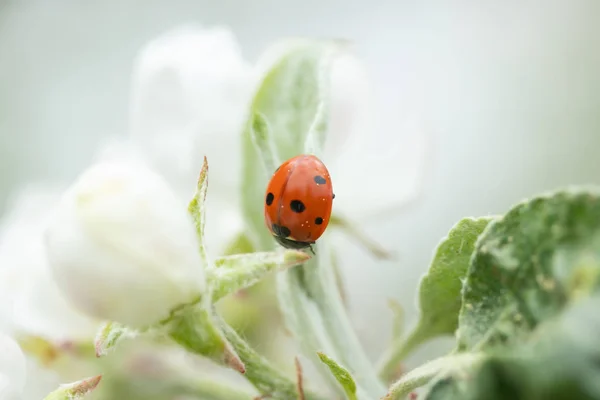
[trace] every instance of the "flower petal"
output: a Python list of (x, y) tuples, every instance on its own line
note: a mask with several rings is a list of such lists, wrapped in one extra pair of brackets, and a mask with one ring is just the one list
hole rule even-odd
[(39, 336), (51, 340), (88, 340), (94, 336), (98, 323), (77, 311), (62, 295), (51, 275), (43, 244), (43, 233), (50, 214), (59, 197), (60, 192), (56, 189), (39, 186), (25, 188), (14, 196), (13, 204), (9, 208), (9, 213), (4, 217), (0, 235), (0, 326), (17, 335), (30, 335)]
[(332, 160), (342, 152), (349, 139), (369, 131), (370, 116), (372, 112), (372, 89), (365, 65), (356, 55), (348, 52), (337, 57), (332, 65), (330, 87), (330, 112), (329, 131), (325, 147), (325, 151)]
[(18, 399), (22, 393), (25, 385), (26, 377), (26, 363), (25, 358), (18, 344), (11, 338), (4, 333), (0, 332), (0, 362), (0, 399)]
[(211, 165), (211, 184), (213, 191), (218, 192), (221, 187), (237, 189), (240, 175), (240, 136), (254, 81), (251, 67), (243, 59), (235, 37), (229, 29), (222, 27), (206, 29), (195, 26), (183, 26), (170, 31), (147, 44), (141, 51), (134, 68), (131, 113), (131, 136), (158, 170), (174, 185), (176, 190), (182, 190), (191, 198), (195, 187), (194, 183), (202, 164), (203, 156), (207, 156)]
[(94, 317), (116, 321), (135, 328), (151, 325), (168, 316), (171, 310), (180, 304), (192, 302), (206, 287), (203, 265), (200, 258), (198, 241), (191, 218), (187, 212), (186, 204), (177, 198), (163, 178), (137, 160), (127, 161), (100, 162), (86, 170), (64, 195), (46, 233), (46, 245), (53, 274), (63, 292), (83, 311)]
[(358, 135), (350, 137), (343, 151), (329, 162), (335, 195), (335, 208), (353, 219), (381, 216), (399, 209), (415, 199), (421, 194), (428, 154), (430, 152), (428, 132), (424, 129), (423, 120), (418, 118), (418, 114), (414, 114), (401, 123), (394, 118), (387, 119), (388, 124), (380, 127), (372, 123), (369, 129)]
[(225, 242), (242, 228), (242, 222), (239, 203), (239, 184), (241, 173), (241, 132), (255, 83), (256, 72), (243, 58), (236, 39), (231, 31), (224, 27), (203, 28), (193, 25), (174, 29), (155, 39), (142, 48), (134, 67), (131, 106), (131, 137), (133, 144), (158, 172), (166, 178), (179, 196), (188, 201), (192, 198), (198, 173), (201, 168), (203, 157), (207, 156), (211, 166), (211, 178), (207, 200), (206, 247), (216, 251), (222, 249)]

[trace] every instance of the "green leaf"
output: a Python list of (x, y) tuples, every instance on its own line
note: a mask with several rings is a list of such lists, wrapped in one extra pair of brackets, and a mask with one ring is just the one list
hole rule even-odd
[[(286, 313), (286, 319), (293, 320), (296, 326), (310, 326), (320, 320), (319, 328), (324, 329), (324, 335), (320, 332), (313, 329), (313, 333), (319, 338), (319, 347), (313, 347), (312, 351), (326, 351), (352, 370), (355, 375), (358, 394), (365, 392), (371, 398), (380, 396), (385, 393), (386, 387), (377, 375), (355, 332), (336, 284), (335, 273), (331, 263), (331, 249), (327, 242), (322, 240), (314, 246), (316, 255), (301, 268), (291, 269), (283, 273), (282, 277), (288, 276), (289, 283), (294, 289), (289, 291), (297, 298), (305, 312), (299, 312), (292, 317), (289, 309), (285, 309)], [(297, 330), (293, 333), (304, 335), (304, 330)], [(286, 289), (285, 284), (278, 288), (280, 292)]]
[(271, 273), (284, 270), (291, 267), (302, 264), (311, 258), (308, 254), (300, 251), (292, 250), (286, 250), (279, 252), (263, 252), (244, 254), (240, 254), (218, 258), (215, 261), (215, 267), (207, 271), (207, 278), (212, 287), (213, 303), (225, 296), (234, 293), (241, 289), (252, 286)]
[(97, 334), (94, 342), (96, 355), (98, 358), (105, 355), (115, 346), (123, 339), (135, 336), (135, 332), (123, 325), (116, 322), (108, 321), (100, 329)]
[[(323, 121), (329, 120), (324, 103), (332, 58), (342, 45), (339, 41), (321, 40), (284, 40), (269, 48), (258, 63), (263, 65), (264, 74), (255, 94), (248, 117), (248, 122), (243, 133), (243, 163), (242, 178), (243, 210), (245, 218), (254, 234), (259, 238), (260, 244), (259, 250), (266, 250), (273, 247), (273, 240), (263, 222), (263, 198), (268, 178), (278, 165), (279, 160), (283, 161), (304, 152), (309, 132), (318, 146), (324, 139)], [(264, 174), (266, 165), (268, 173)]]
[(196, 192), (188, 207), (188, 210), (192, 217), (195, 224), (200, 245), (200, 253), (205, 265), (207, 265), (207, 256), (204, 243), (204, 233), (206, 217), (204, 208), (208, 185), (208, 163), (205, 155), (202, 168), (201, 169), (197, 183), (197, 187)]
[(600, 196), (598, 190), (572, 189), (533, 198), (514, 207), (502, 218), (492, 222), (478, 241), (468, 272), (463, 292), (463, 303), (459, 318), (458, 350), (483, 349), (508, 346), (527, 339), (533, 329), (540, 323), (556, 315), (570, 302), (596, 291), (599, 286), (599, 266), (597, 258), (600, 229)]
[(343, 388), (348, 400), (357, 400), (356, 391), (357, 390), (355, 381), (349, 372), (335, 361), (324, 354), (318, 351), (318, 355), (320, 359), (330, 370), (333, 375)]
[[(222, 320), (220, 320), (220, 327), (226, 337), (235, 349), (246, 367), (245, 378), (255, 386), (264, 397), (270, 400), (292, 400), (297, 398), (297, 384), (290, 379), (277, 367), (273, 365), (266, 359), (259, 354), (240, 337), (238, 333)], [(323, 397), (313, 393), (304, 389), (306, 400), (324, 400)]]
[(253, 111), (250, 129), (251, 137), (256, 149), (259, 151), (261, 159), (267, 174), (273, 173), (280, 163), (280, 161), (274, 148), (274, 138), (270, 129), (268, 120), (265, 115), (258, 111)]
[[(346, 45), (336, 40), (297, 40), (283, 42), (274, 46), (261, 63), (267, 66), (254, 98), (243, 135), (243, 172), (241, 193), (243, 197), (243, 215), (251, 233), (256, 240), (258, 250), (269, 250), (276, 246), (272, 236), (264, 224), (264, 200), (266, 185), (272, 172), (264, 172), (264, 154), (269, 158), (269, 149), (274, 148), (273, 160), (286, 160), (297, 155), (310, 152), (318, 156), (327, 132), (328, 112), (328, 87), (333, 57)], [(385, 388), (376, 375), (353, 330), (336, 287), (335, 277), (330, 267), (330, 258), (325, 256), (323, 265), (313, 259), (301, 268), (294, 268), (277, 275), (278, 294), (287, 325), (296, 337), (309, 357), (315, 358), (315, 351), (335, 347), (337, 351), (333, 354), (356, 372), (359, 389), (364, 388), (372, 397), (383, 394)], [(257, 147), (255, 137), (261, 120), (268, 121), (268, 134), (272, 139), (268, 146)], [(260, 115), (257, 125), (255, 115)], [(306, 280), (301, 277), (306, 270)], [(324, 246), (321, 238), (318, 246)]]
[(194, 305), (188, 305), (175, 312), (170, 319), (164, 322), (168, 329), (169, 336), (182, 347), (192, 353), (206, 357), (221, 365), (227, 366), (241, 373), (245, 373), (245, 367), (238, 355), (216, 325), (215, 318), (210, 310), (198, 304)]
[(598, 311), (600, 307), (600, 296), (596, 295), (571, 304), (556, 317), (539, 325), (527, 341), (508, 350), (496, 351), (473, 373), (465, 375), (447, 375), (438, 379), (427, 388), (424, 400), (508, 400), (516, 399), (539, 400), (563, 400), (596, 399), (600, 398), (600, 317)]
[(68, 384), (62, 385), (57, 389), (44, 398), (44, 400), (75, 400), (82, 399), (93, 391), (98, 385), (102, 377), (100, 375)]
[(461, 289), (477, 239), (493, 217), (482, 217), (480, 218), (465, 218), (456, 224), (438, 246), (428, 272), (422, 277), (419, 288), (419, 299), (420, 319), (415, 328), (404, 338), (396, 337), (390, 349), (383, 357), (379, 368), (382, 378), (386, 380), (393, 378), (400, 362), (419, 346), (425, 342), (440, 335), (453, 335), (458, 326), (458, 316), (462, 305)]

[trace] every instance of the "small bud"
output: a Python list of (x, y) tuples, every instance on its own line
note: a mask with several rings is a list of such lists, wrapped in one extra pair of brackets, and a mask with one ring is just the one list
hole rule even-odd
[(199, 253), (199, 244), (191, 218), (163, 178), (139, 162), (122, 160), (101, 162), (85, 171), (64, 195), (46, 232), (46, 248), (53, 273), (58, 285), (69, 299), (80, 309), (93, 317), (118, 322), (133, 328), (144, 328), (166, 318), (175, 307), (192, 302), (204, 291), (206, 285), (203, 265)]
[(56, 390), (49, 394), (44, 400), (75, 400), (82, 399), (92, 392), (97, 387), (103, 377), (99, 376), (92, 377), (68, 384), (62, 385)]

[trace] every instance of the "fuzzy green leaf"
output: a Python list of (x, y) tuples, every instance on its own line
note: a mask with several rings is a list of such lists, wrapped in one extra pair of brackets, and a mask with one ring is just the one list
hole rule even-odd
[(204, 208), (208, 185), (208, 163), (205, 155), (202, 168), (201, 169), (197, 183), (197, 187), (196, 192), (188, 207), (188, 210), (192, 217), (196, 228), (197, 234), (200, 244), (200, 253), (206, 266), (207, 263), (207, 257), (204, 242), (204, 233), (206, 217)]
[(227, 340), (221, 331), (216, 325), (216, 321), (214, 316), (210, 310), (199, 305), (187, 305), (174, 313), (164, 324), (168, 327), (169, 336), (182, 347), (192, 353), (207, 357), (219, 364), (227, 366), (239, 372), (244, 373), (245, 367), (238, 355)]
[[(224, 334), (244, 363), (246, 367), (245, 378), (254, 385), (265, 398), (276, 400), (292, 400), (297, 398), (297, 385), (285, 374), (277, 367), (273, 365), (266, 359), (259, 354), (241, 338), (239, 334), (222, 320), (220, 320), (220, 327)], [(323, 397), (305, 389), (305, 396), (306, 400), (324, 400)]]
[(597, 190), (573, 189), (534, 198), (515, 206), (502, 218), (492, 222), (478, 241), (468, 272), (463, 292), (463, 303), (459, 318), (458, 341), (460, 350), (483, 349), (506, 346), (525, 340), (538, 324), (556, 315), (572, 300), (585, 296), (597, 290), (600, 274), (597, 263), (591, 262), (598, 248), (600, 233), (600, 194)]
[(213, 290), (213, 303), (225, 296), (244, 288), (250, 287), (271, 273), (289, 268), (303, 263), (310, 259), (310, 255), (301, 251), (291, 250), (287, 250), (282, 252), (263, 252), (244, 254), (240, 254), (222, 257), (215, 260), (215, 267), (208, 270), (208, 278)]
[(458, 326), (458, 317), (462, 303), (461, 294), (462, 282), (466, 275), (471, 256), (474, 250), (477, 239), (492, 219), (490, 216), (479, 218), (465, 218), (456, 224), (438, 246), (428, 272), (421, 280), (419, 290), (419, 297), (420, 319), (415, 328), (404, 338), (395, 338), (390, 350), (385, 354), (380, 363), (380, 369), (382, 377), (387, 380), (393, 377), (400, 362), (421, 344), (440, 335), (453, 335)]
[[(322, 112), (324, 95), (329, 74), (329, 67), (332, 56), (340, 46), (340, 42), (324, 40), (286, 40), (276, 44), (265, 53), (259, 63), (264, 65), (264, 75), (254, 97), (249, 114), (249, 119), (243, 134), (243, 167), (242, 174), (243, 211), (246, 220), (260, 239), (261, 250), (267, 250), (273, 246), (273, 240), (264, 225), (262, 208), (264, 193), (268, 178), (275, 169), (279, 160), (283, 161), (304, 152), (307, 135), (318, 130), (320, 136), (315, 140), (321, 143), (324, 139), (323, 127), (316, 120), (327, 120), (328, 116)], [(265, 165), (269, 170), (265, 175)]]
[(332, 374), (336, 379), (342, 387), (347, 396), (348, 400), (357, 400), (357, 397), (356, 393), (357, 389), (356, 384), (352, 376), (344, 367), (340, 366), (337, 362), (326, 355), (319, 352), (318, 355), (320, 359), (330, 370)]
[(477, 239), (492, 219), (491, 217), (474, 218), (466, 218), (457, 223), (443, 240), (438, 247), (428, 272), (422, 279), (419, 287), (420, 333), (431, 338), (440, 335), (453, 335), (458, 326), (458, 315), (462, 304), (461, 297), (462, 281), (465, 277)]
[(255, 147), (259, 151), (262, 162), (267, 173), (269, 174), (274, 172), (279, 164), (277, 153), (274, 148), (274, 138), (270, 128), (266, 116), (259, 112), (253, 112), (250, 129), (250, 134)]
[(527, 341), (508, 350), (495, 352), (473, 373), (462, 375), (447, 375), (433, 381), (423, 397), (427, 400), (509, 400), (515, 399), (540, 400), (584, 400), (600, 398), (600, 349), (600, 296), (596, 295), (574, 303), (556, 317), (539, 325)]
[(101, 379), (101, 376), (97, 376), (89, 378), (69, 384), (62, 385), (57, 389), (44, 398), (44, 400), (77, 400), (82, 399), (93, 391), (98, 385)]

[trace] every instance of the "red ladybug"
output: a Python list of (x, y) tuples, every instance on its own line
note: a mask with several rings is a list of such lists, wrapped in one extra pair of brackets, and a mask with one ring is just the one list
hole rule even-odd
[(311, 246), (324, 232), (329, 222), (332, 209), (332, 201), (335, 197), (332, 188), (331, 178), (325, 164), (315, 156), (303, 154), (292, 158), (283, 163), (273, 174), (266, 190), (264, 214), (267, 227), (279, 244), (286, 248), (293, 249), (303, 249), (308, 247), (312, 250)]

